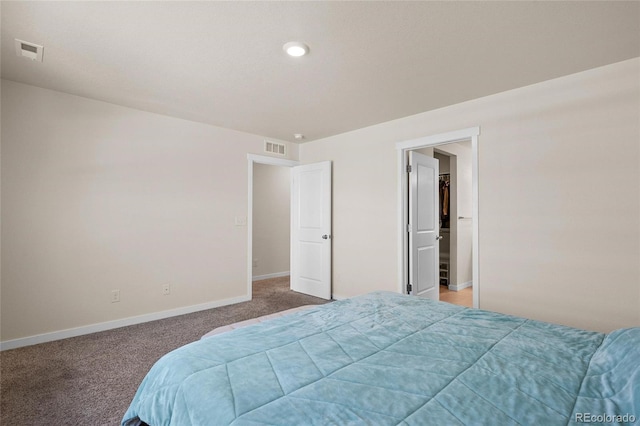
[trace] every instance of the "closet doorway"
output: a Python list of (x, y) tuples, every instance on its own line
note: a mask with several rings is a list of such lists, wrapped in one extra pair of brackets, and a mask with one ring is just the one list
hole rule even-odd
[(472, 249), (473, 233), (471, 220), (472, 200), (472, 177), (471, 144), (469, 140), (435, 147), (433, 156), (439, 161), (439, 168), (440, 234), (443, 238), (440, 242), (440, 257), (439, 268), (440, 290), (440, 300), (469, 307), (473, 307), (473, 296)]
[[(479, 308), (478, 251), (478, 190), (477, 157), (479, 128), (470, 128), (465, 130), (408, 141), (397, 144), (399, 169), (401, 172), (399, 193), (400, 197), (401, 219), (400, 233), (401, 237), (402, 267), (400, 282), (400, 292), (406, 292), (409, 277), (410, 263), (407, 232), (409, 220), (407, 196), (409, 185), (409, 174), (406, 166), (409, 151), (415, 151), (439, 160), (439, 169), (441, 190), (440, 227), (439, 231), (441, 257), (436, 265), (439, 271), (442, 300)], [(469, 297), (473, 303), (468, 302)]]

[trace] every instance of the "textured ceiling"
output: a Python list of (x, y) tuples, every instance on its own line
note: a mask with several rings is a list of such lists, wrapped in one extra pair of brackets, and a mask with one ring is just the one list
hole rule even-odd
[[(293, 133), (303, 133), (309, 141), (545, 80), (640, 56), (640, 2), (395, 2), (1, 2), (1, 65), (3, 78), (112, 103), (285, 140), (293, 140)], [(14, 37), (45, 46), (43, 64), (15, 56)], [(311, 54), (302, 58), (290, 58), (282, 52), (283, 43), (294, 40), (309, 44)]]

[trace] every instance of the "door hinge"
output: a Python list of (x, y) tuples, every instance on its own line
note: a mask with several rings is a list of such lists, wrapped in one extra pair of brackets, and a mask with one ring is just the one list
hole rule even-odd
[(407, 294), (411, 294), (412, 289), (412, 285), (408, 283), (407, 286)]
[(409, 224), (407, 224), (407, 233), (411, 233), (412, 231), (412, 226), (409, 222)]
[(406, 173), (411, 173), (412, 171), (412, 167), (411, 165), (407, 165), (406, 171), (408, 172)]

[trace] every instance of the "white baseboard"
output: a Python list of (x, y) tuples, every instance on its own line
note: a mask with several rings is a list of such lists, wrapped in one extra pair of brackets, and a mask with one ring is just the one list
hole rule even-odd
[(0, 351), (12, 349), (74, 337), (128, 326), (172, 317), (229, 305), (249, 301), (251, 301), (251, 296), (243, 296), (179, 308), (153, 313), (100, 323), (42, 334), (0, 342)]
[(287, 276), (291, 275), (289, 271), (285, 271), (283, 272), (282, 272), (267, 274), (257, 276), (253, 276), (252, 281), (255, 281), (267, 279)]
[(332, 300), (336, 300), (337, 301), (346, 299), (349, 297), (342, 296), (334, 293), (333, 295), (332, 293)]
[(451, 284), (448, 285), (448, 289), (454, 291), (459, 291), (466, 288), (471, 287), (472, 287), (472, 281), (469, 281), (464, 283), (455, 285)]

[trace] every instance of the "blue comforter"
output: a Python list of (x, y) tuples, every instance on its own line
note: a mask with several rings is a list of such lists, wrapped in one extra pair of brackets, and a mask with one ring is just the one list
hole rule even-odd
[(561, 425), (599, 422), (603, 424), (637, 424), (640, 420), (640, 328), (622, 329), (607, 335), (392, 293), (380, 292), (325, 305), (195, 342), (167, 354), (156, 363), (141, 384), (121, 424), (128, 426), (143, 422), (153, 426), (232, 425), (429, 425), (484, 424)]

